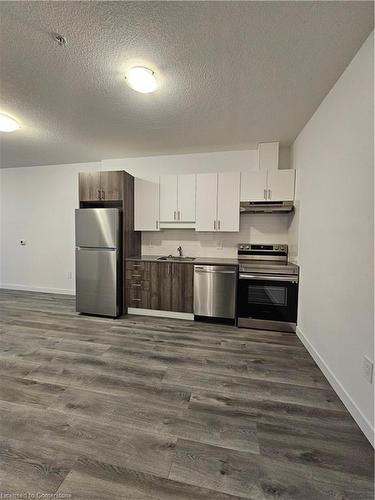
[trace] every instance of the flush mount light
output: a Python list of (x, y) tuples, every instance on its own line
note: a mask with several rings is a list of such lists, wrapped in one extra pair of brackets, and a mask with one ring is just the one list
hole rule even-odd
[(157, 86), (157, 83), (155, 75), (153, 71), (145, 67), (138, 66), (129, 69), (126, 74), (126, 80), (129, 86), (133, 89), (139, 92), (144, 93), (149, 93), (155, 91)]
[(17, 122), (12, 118), (4, 114), (0, 114), (0, 132), (12, 132), (20, 128)]

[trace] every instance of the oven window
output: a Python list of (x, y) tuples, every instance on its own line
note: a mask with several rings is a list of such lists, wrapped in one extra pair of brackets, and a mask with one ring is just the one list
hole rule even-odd
[(266, 305), (287, 306), (287, 299), (288, 291), (286, 287), (274, 286), (256, 285), (248, 286), (248, 304), (262, 304)]

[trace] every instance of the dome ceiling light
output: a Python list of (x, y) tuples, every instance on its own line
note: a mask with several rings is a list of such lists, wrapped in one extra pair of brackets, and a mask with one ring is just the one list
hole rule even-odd
[(143, 93), (150, 93), (156, 90), (157, 86), (157, 81), (155, 75), (153, 71), (145, 67), (138, 66), (129, 69), (126, 74), (126, 80), (129, 86), (134, 90)]
[(16, 121), (12, 118), (4, 114), (0, 113), (0, 132), (12, 132), (20, 128), (20, 127)]

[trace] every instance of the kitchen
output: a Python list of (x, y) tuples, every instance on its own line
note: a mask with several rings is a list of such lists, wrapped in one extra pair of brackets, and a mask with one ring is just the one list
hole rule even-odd
[[(295, 173), (293, 169), (279, 170), (279, 142), (259, 144), (257, 152), (258, 159), (257, 170), (252, 171), (170, 175), (165, 175), (155, 179), (134, 178), (122, 171), (87, 173), (79, 173), (79, 202), (81, 208), (76, 211), (76, 278), (77, 312), (118, 317), (124, 312), (152, 315), (152, 311), (159, 311), (158, 315), (183, 319), (207, 319), (227, 322), (241, 326), (282, 331), (295, 331), (297, 318), (298, 266), (288, 262), (288, 246), (284, 244), (252, 244), (248, 242), (237, 245), (237, 254), (232, 259), (186, 255), (180, 244), (173, 255), (141, 255), (141, 237), (149, 232), (164, 231), (167, 240), (169, 230), (196, 231), (207, 233), (233, 233), (234, 242), (240, 230), (240, 219), (252, 214), (282, 214), (288, 223), (294, 209)], [(120, 214), (114, 209), (116, 202), (122, 213), (123, 236), (116, 240)], [(109, 261), (104, 259), (102, 250), (104, 246), (119, 249), (120, 254), (115, 258), (114, 252), (107, 251)], [(91, 252), (94, 246), (98, 246), (97, 257)], [(112, 227), (111, 242), (105, 241)], [(109, 265), (113, 270), (112, 274), (106, 271)], [(91, 240), (87, 230), (92, 227)], [(104, 283), (103, 276), (108, 276), (108, 282)], [(124, 259), (124, 272), (120, 269)]]
[(111, 499), (326, 498), (373, 498), (374, 391), (373, 386), (374, 333), (373, 328), (373, 4), (369, 2), (3, 2), (0, 7), (1, 77), (3, 93), (0, 105), (1, 278), (0, 293), (0, 435), (2, 454), (0, 495), (52, 495), (63, 498)]

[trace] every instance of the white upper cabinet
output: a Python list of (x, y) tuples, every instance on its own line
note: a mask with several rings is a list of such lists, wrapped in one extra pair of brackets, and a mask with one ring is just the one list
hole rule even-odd
[(135, 231), (156, 231), (160, 229), (159, 218), (159, 177), (145, 179), (135, 178), (134, 208), (135, 210)]
[(195, 206), (196, 188), (196, 177), (195, 173), (190, 175), (170, 175), (160, 176), (160, 222), (195, 222), (195, 214), (196, 210)]
[(196, 218), (196, 174), (190, 175), (179, 175), (177, 181), (178, 202), (177, 209), (177, 216), (179, 222), (195, 222)]
[(217, 230), (224, 232), (238, 232), (240, 228), (240, 173), (238, 172), (233, 173), (228, 172), (218, 174), (218, 187), (217, 220)]
[(230, 231), (239, 231), (239, 213), (240, 191), (240, 173), (225, 172), (217, 174), (197, 174), (196, 220), (196, 225), (195, 227), (197, 231), (219, 231), (223, 232)]
[(282, 170), (270, 171), (268, 172), (267, 187), (267, 200), (272, 201), (294, 201), (295, 181), (295, 170), (287, 169), (289, 170)]
[(249, 171), (247, 172), (241, 172), (241, 190), (240, 201), (263, 201), (265, 200), (267, 180), (267, 171)]
[(167, 175), (163, 176), (160, 176), (160, 222), (175, 222), (177, 219), (177, 206), (178, 180), (177, 175)]
[(261, 171), (277, 170), (279, 165), (279, 142), (269, 142), (263, 143), (258, 144), (258, 166)]
[(284, 170), (256, 171), (241, 172), (241, 201), (248, 201), (252, 202), (265, 201), (294, 201), (295, 174), (295, 170), (286, 169)]
[(212, 231), (216, 230), (217, 218), (217, 185), (218, 181), (216, 173), (210, 173), (208, 174), (198, 174), (197, 177), (196, 202), (196, 224), (195, 229), (198, 231)]

